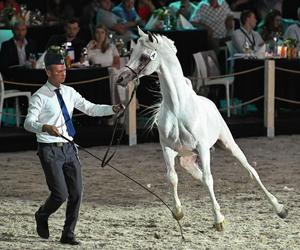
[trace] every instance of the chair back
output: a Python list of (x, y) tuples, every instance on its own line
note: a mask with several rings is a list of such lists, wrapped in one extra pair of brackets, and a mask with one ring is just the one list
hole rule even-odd
[(209, 77), (212, 76), (219, 76), (221, 73), (219, 64), (217, 56), (214, 50), (208, 50), (206, 51), (202, 51), (201, 53), (204, 63), (204, 64), (206, 68), (207, 75), (205, 75)]
[(227, 69), (229, 69), (229, 72), (226, 73), (233, 73), (234, 61), (232, 57), (233, 57), (234, 53), (234, 49), (233, 45), (232, 40), (228, 40), (230, 41), (226, 41), (226, 46), (229, 53), (229, 57), (232, 59), (228, 60), (228, 58), (226, 58), (227, 62)]
[(194, 91), (197, 93), (199, 93), (200, 89), (204, 84), (204, 82), (203, 78), (207, 77), (207, 72), (205, 63), (203, 58), (201, 52), (196, 52), (198, 53), (194, 53), (193, 56), (195, 63), (194, 73), (193, 76), (196, 79), (193, 79), (192, 83)]

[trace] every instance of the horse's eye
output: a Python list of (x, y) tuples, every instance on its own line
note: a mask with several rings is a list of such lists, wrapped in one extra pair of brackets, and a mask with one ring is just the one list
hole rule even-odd
[(140, 58), (140, 61), (143, 62), (147, 60), (148, 60), (148, 55), (144, 54), (142, 54)]

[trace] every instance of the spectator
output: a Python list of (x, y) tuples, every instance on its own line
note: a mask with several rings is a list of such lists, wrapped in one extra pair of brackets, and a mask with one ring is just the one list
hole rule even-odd
[(236, 53), (243, 53), (252, 51), (254, 52), (258, 50), (264, 43), (263, 39), (262, 38), (259, 33), (253, 30), (255, 28), (257, 21), (255, 14), (252, 10), (246, 10), (242, 12), (240, 20), (241, 22), (241, 27), (233, 32), (232, 39), (232, 43)]
[(300, 7), (298, 7), (297, 12), (298, 18), (298, 22), (289, 26), (286, 31), (284, 35), (284, 37), (285, 39), (290, 38), (294, 39), (296, 42), (297, 48), (300, 49), (300, 24), (299, 26), (300, 18)]
[(266, 43), (273, 41), (274, 37), (278, 38), (283, 36), (284, 28), (282, 23), (282, 19), (280, 11), (276, 10), (271, 10), (266, 16), (264, 20), (258, 25), (258, 30), (262, 37), (262, 38), (265, 42)]
[(87, 46), (88, 51), (87, 52), (89, 63), (93, 65), (94, 64), (100, 65), (103, 67), (110, 67), (120, 68), (120, 57), (117, 49), (115, 45), (109, 42), (108, 34), (108, 30), (105, 26), (100, 24), (101, 25), (96, 26), (95, 33), (95, 39), (90, 41)]
[(36, 53), (36, 49), (35, 44), (33, 41), (26, 38), (27, 28), (26, 24), (22, 21), (17, 21), (12, 28), (13, 38), (9, 39), (9, 40), (2, 43), (0, 54), (0, 68), (3, 73), (11, 66), (32, 64), (28, 61), (30, 60), (30, 55)]
[(60, 23), (73, 17), (74, 17), (74, 10), (72, 6), (70, 4), (63, 0), (48, 0), (47, 3), (47, 8), (46, 21), (50, 23)]
[(112, 12), (116, 15), (122, 18), (123, 22), (127, 22), (127, 24), (129, 24), (133, 27), (138, 26), (136, 25), (141, 24), (141, 19), (138, 15), (134, 7), (135, 1), (136, 0), (122, 0), (121, 3), (112, 9)]
[(188, 0), (181, 0), (179, 1), (175, 1), (177, 2), (170, 3), (169, 8), (173, 13), (175, 15), (181, 14), (188, 20), (190, 19), (192, 14), (193, 14), (196, 9), (197, 6)]
[(96, 24), (102, 24), (106, 26), (109, 30), (115, 32), (115, 34), (117, 38), (121, 38), (126, 42), (130, 41), (132, 39), (138, 38), (129, 30), (136, 25), (131, 22), (123, 22), (123, 20), (119, 17), (113, 13), (111, 12), (112, 4), (111, 0), (100, 0), (100, 7), (97, 12)]
[(72, 18), (65, 22), (64, 29), (65, 29), (65, 33), (63, 34), (53, 35), (49, 40), (47, 44), (46, 48), (48, 48), (53, 45), (60, 46), (61, 46), (67, 42), (71, 42), (71, 46), (74, 51), (74, 58), (71, 58), (76, 62), (80, 61), (81, 53), (84, 46), (84, 42), (78, 37), (78, 33), (80, 29), (78, 19), (74, 18)]
[(152, 1), (153, 0), (137, 0), (136, 4), (136, 8), (138, 16), (145, 22), (149, 21), (148, 20), (151, 16), (152, 12), (156, 9)]
[(234, 19), (231, 11), (227, 3), (223, 0), (202, 0), (197, 6), (195, 11), (192, 15), (190, 22), (197, 27), (205, 27), (208, 31), (208, 37), (213, 48), (218, 51), (219, 44), (231, 36), (234, 28)]

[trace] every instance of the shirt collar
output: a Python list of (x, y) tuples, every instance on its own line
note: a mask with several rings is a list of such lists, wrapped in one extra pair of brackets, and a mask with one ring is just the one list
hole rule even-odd
[[(47, 80), (46, 85), (49, 89), (50, 91), (54, 92), (55, 90), (56, 88), (57, 90), (57, 87), (53, 85), (48, 81)], [(62, 87), (62, 86), (61, 84), (59, 89), (63, 88)]]

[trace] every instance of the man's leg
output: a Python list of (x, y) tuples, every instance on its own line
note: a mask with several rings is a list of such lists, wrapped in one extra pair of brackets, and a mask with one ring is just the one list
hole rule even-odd
[(66, 158), (66, 162), (63, 167), (64, 174), (69, 194), (67, 205), (66, 214), (66, 218), (63, 232), (62, 236), (70, 239), (74, 238), (74, 232), (79, 213), (80, 206), (81, 202), (82, 192), (82, 181), (81, 168), (80, 163), (77, 157), (77, 153), (73, 145), (68, 144), (63, 148)]
[(63, 171), (63, 165), (65, 161), (65, 157), (61, 147), (57, 147), (51, 144), (43, 144), (39, 143), (39, 147), (38, 151), (40, 160), (43, 168), (47, 184), (50, 191), (50, 195), (44, 204), (40, 208), (36, 214), (37, 226), (37, 230), (39, 235), (43, 238), (48, 238), (49, 236), (48, 225), (47, 221), (49, 216), (57, 210), (61, 206), (68, 196), (68, 191)]

